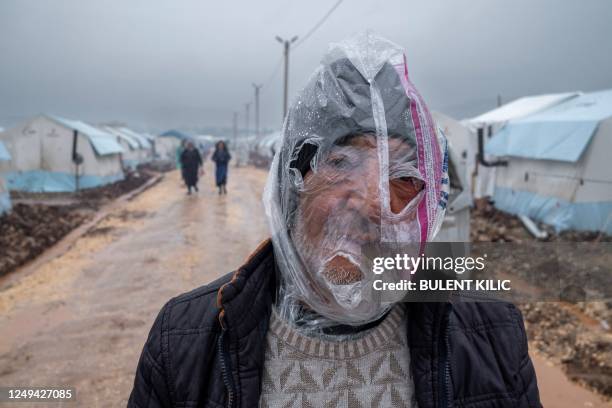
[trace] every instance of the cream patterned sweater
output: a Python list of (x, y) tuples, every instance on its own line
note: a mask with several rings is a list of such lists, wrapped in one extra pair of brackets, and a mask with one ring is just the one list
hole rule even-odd
[(405, 308), (397, 304), (379, 325), (363, 333), (357, 339), (337, 341), (306, 336), (293, 326), (281, 319), (276, 311), (272, 312), (269, 330), (267, 335), (260, 407), (325, 407), (352, 408), (397, 407), (416, 408), (414, 385), (410, 369), (410, 356), (406, 338)]

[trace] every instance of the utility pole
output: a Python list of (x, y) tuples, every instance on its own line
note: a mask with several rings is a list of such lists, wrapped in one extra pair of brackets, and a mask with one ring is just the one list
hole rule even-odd
[(249, 124), (250, 119), (250, 115), (249, 110), (250, 112), (250, 107), (251, 103), (250, 102), (245, 104), (246, 114), (246, 135), (248, 138), (249, 134), (249, 128), (250, 122)]
[(289, 59), (290, 47), (298, 38), (298, 36), (295, 36), (289, 40), (285, 40), (279, 36), (276, 36), (276, 40), (282, 44), (284, 48), (284, 63), (285, 67), (284, 72), (284, 88), (283, 111), (283, 122), (284, 122), (288, 109), (288, 91), (289, 69)]
[(259, 109), (259, 95), (262, 84), (258, 85), (254, 83), (251, 85), (253, 85), (255, 92), (255, 121), (256, 131), (255, 135), (258, 140), (260, 136), (260, 129), (259, 125), (260, 123), (259, 121), (260, 119), (259, 114), (260, 116)]
[(502, 104), (502, 98), (500, 94), (498, 94), (497, 97), (497, 107), (500, 107)]

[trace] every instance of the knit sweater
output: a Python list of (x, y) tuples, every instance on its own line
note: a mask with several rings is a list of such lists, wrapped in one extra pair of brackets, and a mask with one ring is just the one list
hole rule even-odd
[(354, 339), (335, 341), (307, 336), (294, 326), (284, 320), (273, 310), (266, 340), (266, 349), (260, 403), (260, 407), (344, 407), (348, 408), (395, 407), (417, 408), (413, 381), (410, 369), (410, 357), (406, 335), (405, 308), (401, 305), (396, 305), (381, 323)]

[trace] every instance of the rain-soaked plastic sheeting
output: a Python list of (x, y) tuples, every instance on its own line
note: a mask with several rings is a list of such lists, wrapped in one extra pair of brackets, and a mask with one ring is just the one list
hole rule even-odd
[(612, 202), (572, 202), (555, 197), (545, 196), (527, 191), (514, 190), (507, 188), (496, 187), (493, 199), (497, 208), (508, 213), (519, 215), (525, 215), (554, 227), (557, 232), (569, 230), (584, 231), (601, 231), (612, 236)]
[(92, 126), (80, 121), (67, 119), (53, 115), (48, 115), (49, 118), (64, 126), (77, 131), (87, 137), (96, 153), (100, 156), (123, 153), (124, 150), (116, 140), (114, 136)]
[[(20, 171), (8, 172), (4, 174), (6, 184), (9, 190), (33, 192), (72, 192), (76, 191), (77, 181), (74, 174), (59, 172), (54, 172), (39, 170), (34, 170), (30, 171)], [(78, 185), (79, 189), (84, 189), (98, 187), (124, 179), (123, 171), (119, 173), (105, 176), (91, 175), (80, 175), (78, 178)]]
[(574, 162), (578, 161), (588, 145), (602, 120), (612, 117), (612, 90), (608, 90), (585, 94), (535, 114), (519, 119), (511, 121), (488, 142), (485, 153), (497, 156), (507, 156), (537, 159)]
[(138, 133), (130, 129), (125, 127), (120, 127), (122, 128), (118, 128), (119, 131), (132, 137), (132, 138), (137, 140), (139, 144), (142, 149), (149, 149), (153, 148), (151, 143), (145, 136)]
[(426, 105), (409, 78), (405, 54), (400, 46), (368, 32), (330, 46), (319, 67), (293, 103), (285, 120), (280, 150), (274, 159), (264, 194), (264, 203), (271, 230), (280, 281), (277, 308), (280, 315), (307, 330), (319, 331), (337, 324), (362, 325), (380, 318), (390, 309), (393, 303), (383, 302), (372, 286), (374, 276), (362, 251), (365, 246), (387, 243), (414, 243), (422, 245), (434, 238), (442, 223), (448, 198), (449, 182), (446, 140), (434, 122)]

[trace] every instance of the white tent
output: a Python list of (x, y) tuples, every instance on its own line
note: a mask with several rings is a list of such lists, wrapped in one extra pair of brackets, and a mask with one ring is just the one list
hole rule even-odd
[(449, 196), (449, 203), (447, 207), (447, 214), (436, 240), (440, 242), (469, 242), (470, 236), (470, 207), (472, 202), (469, 176), (473, 167), (474, 148), (473, 139), (468, 129), (458, 121), (439, 112), (433, 111), (432, 115), (437, 125), (442, 131), (448, 140), (449, 152), (449, 169), (451, 181), (451, 190)]
[(122, 133), (136, 140), (140, 146), (139, 153), (139, 157), (140, 163), (143, 163), (151, 161), (153, 157), (153, 144), (145, 136), (126, 127), (120, 127), (116, 129)]
[[(473, 135), (476, 145), (478, 144), (478, 131), (482, 132), (483, 136), (483, 147), (485, 147), (492, 136), (504, 126), (509, 121), (518, 119), (541, 111), (579, 96), (580, 92), (569, 92), (565, 93), (549, 94), (523, 97), (492, 110), (470, 119), (463, 121), (469, 128)], [(495, 182), (495, 176), (497, 167), (487, 167), (476, 163), (474, 170), (476, 174), (474, 181), (473, 188), (474, 197), (478, 198), (483, 197), (492, 196)], [(485, 156), (486, 161), (490, 161), (488, 157)]]
[(170, 136), (158, 136), (155, 140), (155, 150), (157, 158), (161, 160), (170, 161), (175, 161), (176, 159), (177, 150), (180, 146), (181, 140), (178, 138)]
[(126, 169), (135, 169), (141, 162), (141, 146), (137, 140), (131, 136), (126, 134), (111, 126), (104, 126), (100, 129), (116, 137), (116, 139), (123, 149), (121, 156), (122, 167)]
[(610, 154), (612, 150), (612, 89), (582, 95), (525, 118), (510, 121), (488, 144), (486, 154), (508, 158), (508, 167), (498, 167), (494, 195), (495, 205), (504, 211), (525, 215), (553, 226), (558, 230), (580, 230), (605, 231), (612, 235), (612, 173), (609, 166)]
[[(11, 209), (11, 204), (10, 195), (3, 178), (0, 174), (0, 216)], [(2, 141), (0, 141), (0, 162), (5, 161), (10, 161), (11, 159), (10, 153), (8, 151)]]
[(457, 159), (457, 165), (465, 169), (464, 174), (466, 185), (466, 189), (471, 192), (471, 176), (475, 167), (477, 148), (477, 143), (476, 139), (470, 131), (469, 128), (457, 120), (439, 112), (433, 111), (432, 115), (439, 128), (443, 131)]
[[(9, 189), (14, 190), (46, 192), (74, 191), (78, 188), (91, 188), (123, 179), (120, 157), (123, 150), (113, 136), (81, 121), (71, 120), (49, 115), (40, 115), (0, 134), (1, 139), (13, 158), (8, 162), (0, 164), (0, 172), (5, 176)], [(74, 159), (82, 158), (82, 162), (77, 166)]]

